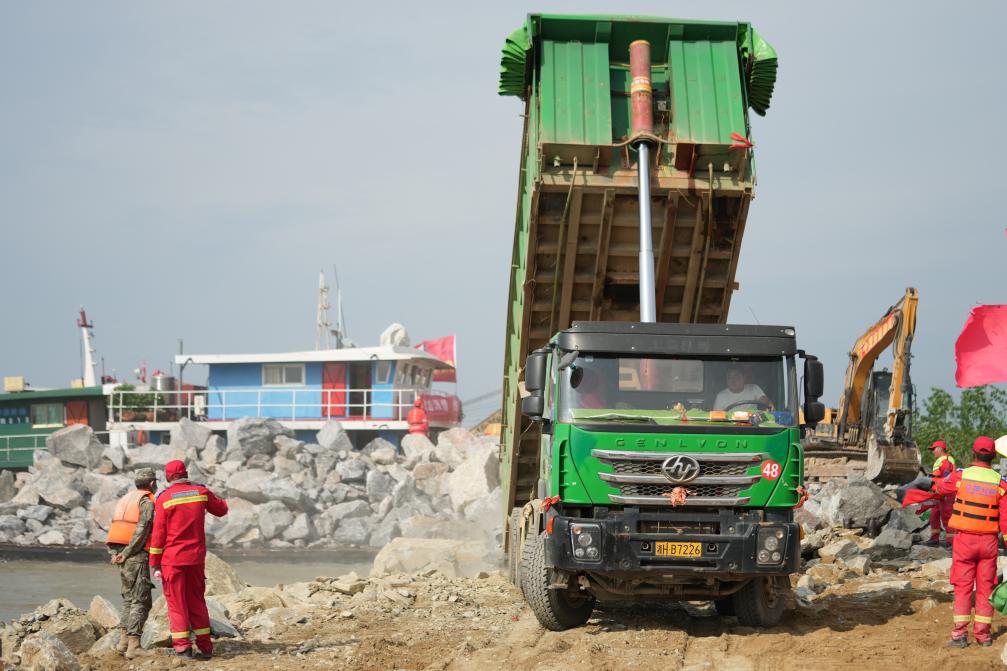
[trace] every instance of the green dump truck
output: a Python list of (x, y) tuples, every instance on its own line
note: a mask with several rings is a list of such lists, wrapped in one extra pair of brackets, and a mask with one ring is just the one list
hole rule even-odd
[(792, 327), (725, 325), (755, 177), (748, 109), (766, 113), (776, 77), (776, 53), (748, 24), (617, 16), (565, 16), (534, 14), (505, 41), (499, 93), (523, 99), (525, 114), (506, 336), (501, 460), (510, 572), (543, 626), (557, 630), (585, 623), (596, 600), (709, 599), (750, 626), (776, 623), (783, 610), (782, 594), (799, 562), (799, 530), (792, 517), (802, 486), (801, 411), (810, 423), (821, 413), (822, 364), (799, 350)]

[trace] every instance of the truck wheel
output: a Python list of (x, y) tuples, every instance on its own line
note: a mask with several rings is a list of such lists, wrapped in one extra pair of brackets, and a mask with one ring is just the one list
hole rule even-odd
[(722, 617), (735, 616), (736, 614), (735, 608), (732, 596), (714, 600), (714, 605), (717, 613)]
[(521, 558), (520, 537), (520, 523), (522, 515), (522, 508), (514, 508), (510, 516), (509, 521), (508, 544), (509, 542), (508, 555), (508, 574), (510, 582), (515, 586), (520, 588), (520, 562)]
[(522, 564), (520, 572), (521, 585), (524, 596), (540, 624), (548, 630), (561, 631), (583, 625), (590, 617), (593, 611), (595, 598), (574, 588), (563, 590), (550, 590), (552, 571), (545, 564), (543, 539), (540, 535), (535, 537), (526, 539), (522, 556)]
[(789, 589), (789, 579), (784, 576), (768, 576), (753, 579), (740, 590), (733, 595), (732, 602), (740, 624), (753, 627), (769, 627), (777, 625), (780, 621), (784, 611), (786, 602), (785, 594)]

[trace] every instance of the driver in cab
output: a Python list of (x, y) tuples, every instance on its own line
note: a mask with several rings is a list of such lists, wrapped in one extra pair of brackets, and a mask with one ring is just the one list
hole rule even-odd
[(737, 365), (732, 365), (727, 369), (726, 378), (727, 387), (717, 394), (714, 404), (714, 409), (729, 411), (757, 411), (760, 404), (766, 408), (773, 409), (773, 405), (762, 389), (757, 384), (747, 383), (744, 367)]

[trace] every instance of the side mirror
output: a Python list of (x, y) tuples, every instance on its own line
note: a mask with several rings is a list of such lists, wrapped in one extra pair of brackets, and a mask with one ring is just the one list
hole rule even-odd
[(818, 401), (806, 402), (804, 409), (804, 423), (808, 426), (813, 426), (819, 423), (825, 417), (825, 408), (824, 404)]
[(521, 409), (523, 414), (533, 420), (537, 421), (541, 420), (545, 409), (545, 398), (541, 395), (531, 395), (521, 399)]
[(806, 402), (816, 401), (824, 394), (824, 369), (823, 365), (816, 357), (808, 356), (804, 365), (804, 394)]
[(545, 388), (546, 376), (546, 370), (547, 350), (534, 350), (528, 357), (526, 361), (525, 372), (525, 389), (534, 396)]

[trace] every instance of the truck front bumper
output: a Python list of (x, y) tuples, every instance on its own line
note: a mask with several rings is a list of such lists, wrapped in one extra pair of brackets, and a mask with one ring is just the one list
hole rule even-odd
[[(643, 512), (639, 509), (628, 508), (601, 516), (587, 517), (564, 516), (560, 511), (550, 510), (549, 532), (545, 536), (545, 559), (549, 566), (571, 572), (640, 572), (662, 574), (715, 576), (722, 579), (742, 579), (755, 576), (788, 575), (798, 570), (800, 559), (799, 527), (788, 510), (769, 516), (758, 510), (724, 510), (707, 512)], [(576, 556), (575, 526), (597, 534), (592, 543), (600, 550), (597, 557)], [(686, 544), (691, 552), (687, 555), (662, 556), (667, 543)], [(771, 536), (776, 539), (775, 545), (767, 539)], [(766, 543), (774, 547), (767, 552)]]

